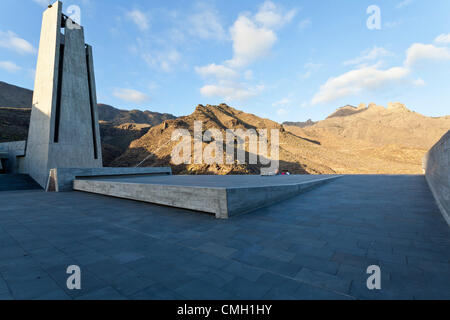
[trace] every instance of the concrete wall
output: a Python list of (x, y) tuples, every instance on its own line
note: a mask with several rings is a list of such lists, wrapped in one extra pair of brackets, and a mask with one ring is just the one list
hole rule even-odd
[[(92, 49), (85, 45), (83, 28), (66, 27), (61, 30), (62, 16), (62, 2), (56, 2), (52, 7), (47, 9), (43, 15), (32, 108), (25, 162), (26, 170), (42, 187), (46, 186), (50, 169), (55, 168), (95, 168), (102, 167), (102, 160), (96, 100), (95, 83), (92, 54)], [(98, 156), (93, 155), (96, 148)]]
[(425, 156), (423, 160), (423, 165), (428, 183), (439, 207), (445, 219), (450, 227), (450, 131), (448, 131), (431, 149)]
[(54, 116), (56, 102), (59, 59), (59, 48), (61, 40), (61, 34), (59, 26), (61, 25), (62, 5), (55, 3), (52, 8), (45, 10), (43, 14), (37, 64), (33, 97), (33, 102), (28, 136), (26, 164), (26, 171), (42, 186), (46, 183), (48, 172), (48, 156), (50, 140), (54, 133)]
[(100, 194), (121, 198), (159, 204), (204, 212), (213, 213), (216, 217), (225, 219), (228, 217), (227, 212), (227, 208), (226, 189), (221, 188), (183, 186), (147, 184), (93, 180), (80, 180), (74, 180), (74, 190)]
[(2, 158), (7, 160), (6, 165), (6, 169), (5, 167), (7, 173), (17, 173), (20, 171), (18, 157), (22, 157), (25, 155), (25, 151), (26, 141), (15, 141), (17, 142), (12, 142), (0, 143), (0, 152)]
[(255, 209), (276, 203), (290, 198), (338, 178), (337, 176), (335, 177), (329, 177), (321, 179), (317, 179), (312, 181), (299, 183), (274, 186), (269, 186), (238, 188), (227, 188), (227, 203), (228, 215), (231, 216), (255, 210)]
[(153, 167), (131, 168), (109, 167), (111, 168), (58, 168), (50, 170), (49, 181), (48, 180), (46, 191), (64, 192), (73, 191), (73, 183), (76, 178), (111, 177), (111, 176), (118, 177), (133, 175), (133, 176), (140, 175), (172, 175), (171, 167)]

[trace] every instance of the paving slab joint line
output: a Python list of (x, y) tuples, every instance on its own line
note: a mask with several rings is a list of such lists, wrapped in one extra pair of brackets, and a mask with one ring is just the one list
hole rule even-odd
[(13, 299), (15, 299), (11, 289), (8, 283), (1, 272), (0, 273), (0, 277), (4, 282), (8, 290), (8, 292)]
[[(326, 288), (312, 284), (313, 283), (306, 282), (299, 279), (281, 274), (265, 269), (261, 267), (249, 265), (245, 263), (235, 259), (231, 258), (226, 258), (220, 257), (223, 259), (227, 260), (231, 262), (236, 262), (244, 265), (250, 268), (259, 270), (260, 271), (274, 275), (279, 276), (286, 279), (311, 286), (316, 288), (330, 292), (346, 297), (353, 299), (357, 299), (357, 298), (351, 295), (330, 289), (331, 288)], [(197, 251), (201, 253), (206, 253), (198, 248), (189, 246), (185, 246), (181, 244), (178, 244), (179, 246), (191, 249), (192, 250)], [(208, 253), (216, 257), (215, 255)]]
[(228, 259), (239, 263), (240, 263), (247, 266), (248, 267), (252, 268), (257, 269), (266, 273), (269, 273), (287, 279), (303, 284), (305, 284), (313, 287), (319, 289), (337, 294), (343, 296), (353, 299), (357, 299), (357, 298), (349, 294), (343, 293), (332, 289), (319, 286), (296, 278), (277, 273), (260, 267), (254, 266), (249, 265), (238, 260), (230, 259)]

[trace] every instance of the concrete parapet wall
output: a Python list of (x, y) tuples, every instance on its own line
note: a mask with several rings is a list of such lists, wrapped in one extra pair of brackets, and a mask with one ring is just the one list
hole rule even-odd
[(221, 188), (183, 186), (144, 184), (91, 180), (74, 180), (74, 190), (89, 192), (122, 198), (152, 203), (211, 213), (215, 214), (219, 218), (227, 218), (227, 204), (226, 189)]
[(450, 131), (448, 131), (430, 150), (425, 156), (423, 160), (423, 166), (429, 186), (445, 219), (450, 227)]
[(53, 191), (60, 192), (73, 191), (73, 183), (76, 178), (108, 177), (113, 176), (122, 177), (128, 175), (140, 175), (161, 174), (172, 175), (171, 167), (150, 167), (134, 168), (106, 167), (104, 168), (61, 168), (51, 169), (48, 181), (46, 187), (46, 191)]
[(333, 177), (329, 177), (301, 183), (281, 185), (243, 188), (227, 188), (227, 203), (228, 215), (230, 216), (250, 211), (285, 200), (302, 193), (338, 178), (337, 176)]

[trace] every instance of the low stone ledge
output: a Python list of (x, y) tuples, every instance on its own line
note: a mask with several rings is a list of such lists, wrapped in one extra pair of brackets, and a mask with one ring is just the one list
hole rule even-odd
[(130, 175), (136, 176), (141, 175), (153, 175), (157, 174), (172, 175), (171, 167), (148, 167), (132, 168), (110, 167), (104, 168), (61, 168), (51, 169), (46, 187), (46, 191), (63, 192), (73, 191), (73, 183), (76, 178), (83, 178), (87, 179), (97, 177), (120, 177)]
[(450, 129), (430, 150), (424, 157), (423, 162), (423, 166), (427, 181), (439, 208), (444, 218), (450, 226)]

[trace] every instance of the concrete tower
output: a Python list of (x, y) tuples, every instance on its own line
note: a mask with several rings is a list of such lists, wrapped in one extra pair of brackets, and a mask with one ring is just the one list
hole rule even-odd
[(62, 12), (62, 3), (57, 1), (43, 13), (42, 27), (41, 32), (33, 98), (33, 103), (25, 159), (25, 169), (42, 187), (46, 186), (50, 169), (57, 168), (95, 168), (102, 167), (102, 160), (100, 136), (98, 121), (95, 80), (92, 53), (92, 48), (85, 44), (83, 28), (75, 24), (66, 16)]

